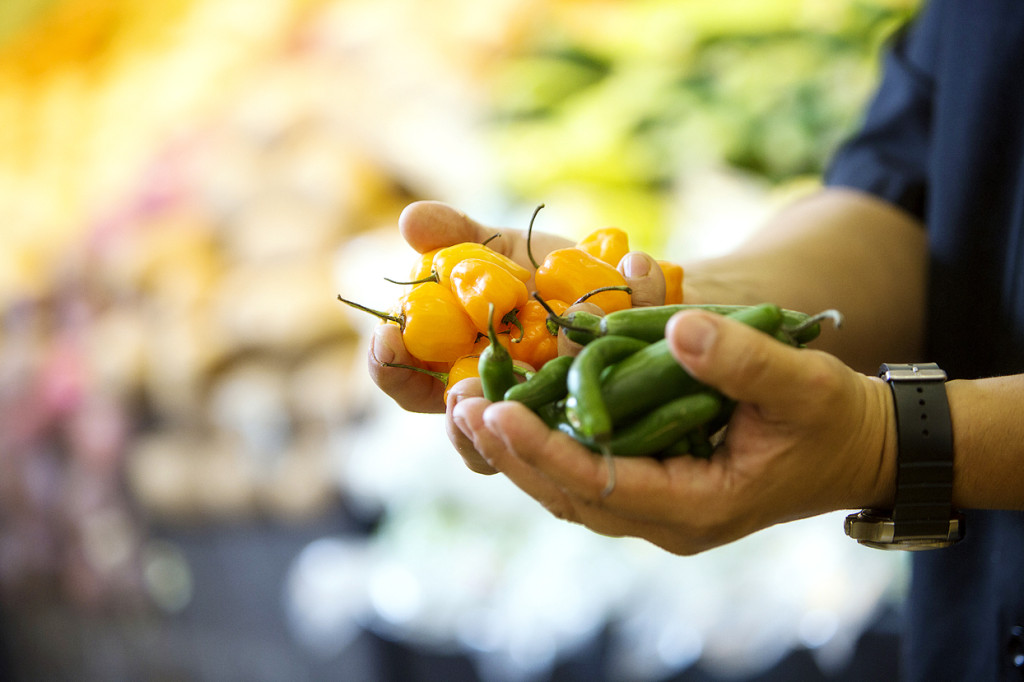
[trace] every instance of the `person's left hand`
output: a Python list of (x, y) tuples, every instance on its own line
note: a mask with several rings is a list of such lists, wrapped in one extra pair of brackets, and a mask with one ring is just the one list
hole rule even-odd
[(892, 499), (895, 476), (895, 428), (888, 388), (879, 379), (856, 373), (831, 355), (819, 351), (792, 348), (738, 322), (699, 310), (677, 314), (665, 329), (675, 356), (696, 378), (738, 401), (724, 440), (708, 460), (685, 456), (663, 460), (615, 457), (615, 488), (604, 497), (609, 474), (604, 459), (559, 431), (551, 430), (525, 406), (512, 402), (491, 403), (480, 397), (465, 394), (449, 412), (449, 434), (457, 445), (460, 439), (557, 517), (576, 522), (604, 535), (641, 537), (674, 553), (690, 554), (723, 544), (774, 524), (839, 509), (886, 505)]

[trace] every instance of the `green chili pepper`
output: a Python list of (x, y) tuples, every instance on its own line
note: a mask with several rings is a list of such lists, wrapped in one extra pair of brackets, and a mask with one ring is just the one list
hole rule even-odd
[[(584, 345), (598, 337), (609, 335), (631, 336), (652, 342), (664, 337), (664, 329), (669, 319), (678, 312), (694, 309), (725, 315), (730, 315), (757, 306), (707, 304), (676, 304), (659, 306), (639, 307), (616, 311), (603, 316), (583, 311), (576, 311), (553, 321), (566, 329), (566, 335), (570, 340)], [(820, 333), (820, 320), (831, 318), (837, 326), (842, 322), (838, 311), (830, 310), (814, 315), (781, 308), (782, 321), (780, 327), (794, 344), (805, 344), (815, 339)]]
[(643, 413), (650, 409), (667, 401), (698, 390), (703, 386), (683, 368), (672, 354), (667, 339), (663, 338), (650, 344), (607, 369), (601, 377), (601, 394), (614, 425)]
[(696, 457), (707, 459), (712, 455), (714, 448), (710, 438), (710, 431), (705, 424), (691, 431), (688, 438), (690, 446), (690, 455)]
[(487, 400), (494, 402), (503, 400), (505, 392), (517, 383), (513, 360), (508, 350), (499, 343), (493, 322), (493, 302), (490, 306), (490, 321), (488, 330), (489, 344), (480, 354), (478, 368), (484, 396)]
[(601, 393), (600, 378), (605, 368), (648, 345), (645, 341), (623, 336), (605, 336), (585, 346), (575, 358), (567, 375), (568, 397), (566, 401), (566, 413), (570, 423), (586, 437), (600, 443), (610, 438), (612, 430), (612, 422)]
[[(699, 433), (697, 429), (714, 418), (722, 403), (721, 395), (709, 390), (677, 398), (661, 405), (617, 430), (606, 444), (607, 451), (616, 456), (632, 457), (645, 456), (664, 456), (668, 454), (683, 454), (690, 451), (690, 438)], [(585, 435), (568, 420), (555, 421), (554, 426), (595, 452), (605, 452), (596, 440)]]
[(567, 375), (574, 360), (573, 356), (563, 355), (552, 359), (547, 362), (526, 381), (515, 385), (506, 390), (504, 400), (514, 400), (524, 404), (536, 411), (542, 406), (563, 399), (567, 394)]
[(674, 399), (657, 407), (621, 428), (617, 429), (609, 444), (610, 449), (616, 456), (650, 456), (663, 451), (695, 431), (699, 427), (714, 418), (721, 406), (721, 397), (713, 391), (704, 391)]

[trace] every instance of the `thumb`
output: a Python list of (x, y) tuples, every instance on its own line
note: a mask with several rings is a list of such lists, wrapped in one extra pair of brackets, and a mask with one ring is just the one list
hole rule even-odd
[(793, 396), (794, 379), (806, 370), (807, 351), (795, 349), (756, 329), (721, 315), (699, 310), (691, 310), (678, 313), (670, 319), (666, 327), (666, 335), (670, 348), (677, 359), (696, 379), (717, 389), (727, 396), (739, 401), (757, 404), (775, 403)]
[(632, 292), (631, 298), (633, 307), (662, 305), (665, 301), (666, 287), (664, 275), (659, 265), (650, 255), (639, 251), (633, 251), (626, 254), (620, 261), (617, 268), (624, 277)]
[(490, 231), (455, 208), (438, 201), (417, 201), (406, 206), (399, 217), (398, 224), (400, 232), (407, 242), (418, 252), (425, 253), (431, 250), (464, 242), (481, 242), (488, 236)]

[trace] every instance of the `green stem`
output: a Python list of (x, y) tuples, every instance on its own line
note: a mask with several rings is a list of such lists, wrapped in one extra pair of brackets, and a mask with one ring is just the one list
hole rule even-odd
[(593, 330), (573, 326), (568, 318), (558, 315), (543, 298), (538, 292), (533, 292), (532, 297), (537, 300), (548, 314), (548, 320), (552, 322), (557, 326), (565, 329), (588, 333)]
[(439, 282), (439, 277), (437, 273), (432, 271), (430, 275), (421, 279), (409, 281), (399, 281), (384, 277), (384, 280), (390, 283), (400, 285), (413, 285), (430, 282)]
[(535, 220), (540, 210), (545, 207), (543, 203), (536, 207), (533, 213), (528, 227), (527, 236), (527, 252), (529, 260), (535, 269), (539, 269), (539, 265), (534, 257), (532, 251), (532, 233)]
[(348, 300), (339, 295), (337, 295), (338, 300), (348, 305), (357, 309), (374, 315), (381, 319), (397, 323), (404, 332), (405, 316), (396, 316), (377, 310), (368, 307), (353, 301)]
[(444, 372), (438, 372), (415, 366), (400, 363), (386, 362), (380, 362), (381, 366), (392, 368), (397, 368), (410, 370), (429, 375), (443, 383), (447, 383), (449, 374)]
[(631, 288), (626, 285), (614, 285), (608, 286), (600, 287), (586, 293), (578, 299), (576, 300), (574, 304), (578, 304), (584, 302), (589, 298), (597, 294), (608, 291), (624, 291), (627, 293), (631, 294), (632, 292)]

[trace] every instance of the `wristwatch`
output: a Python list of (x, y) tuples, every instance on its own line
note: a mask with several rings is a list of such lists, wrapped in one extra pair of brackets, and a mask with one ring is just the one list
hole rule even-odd
[(844, 526), (847, 535), (864, 545), (880, 549), (918, 550), (948, 547), (962, 539), (966, 531), (964, 517), (952, 504), (953, 461), (952, 428), (945, 386), (946, 374), (935, 362), (914, 364), (882, 364), (878, 375), (889, 384), (894, 399), (897, 428), (897, 468), (894, 507), (890, 510), (867, 509), (847, 517)]

